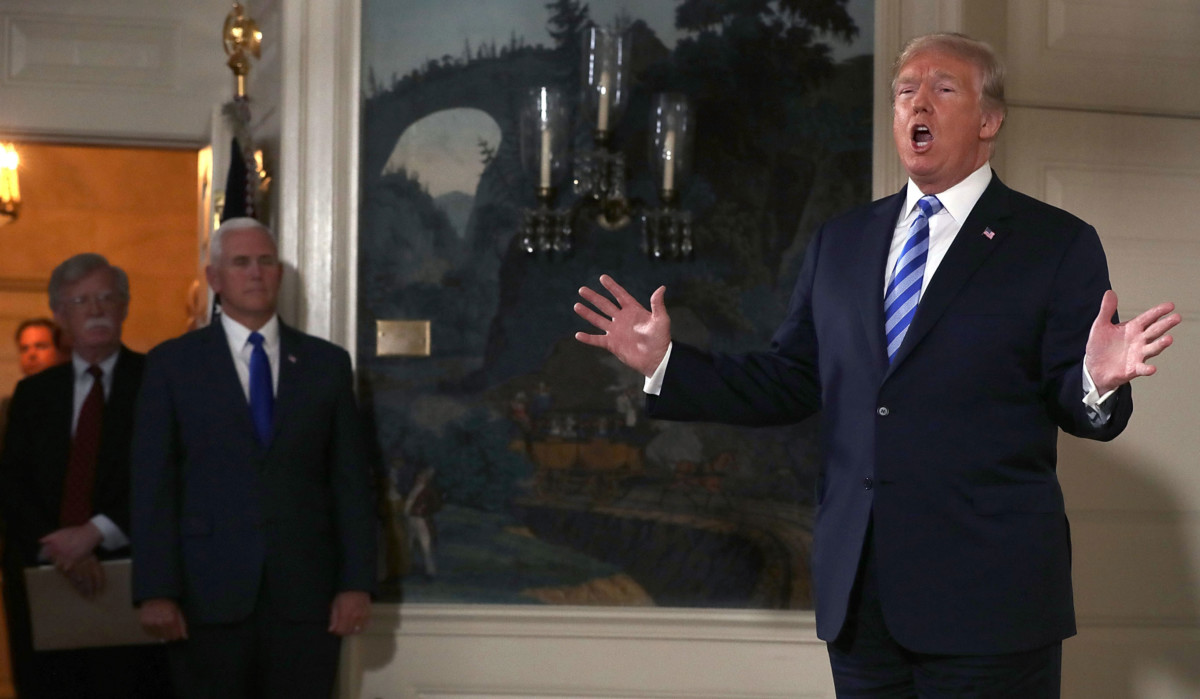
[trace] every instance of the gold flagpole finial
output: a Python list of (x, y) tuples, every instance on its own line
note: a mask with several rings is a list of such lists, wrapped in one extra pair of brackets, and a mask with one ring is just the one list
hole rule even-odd
[(262, 34), (254, 20), (246, 15), (241, 3), (235, 1), (231, 10), (225, 19), (222, 33), (224, 49), (229, 58), (227, 64), (236, 77), (236, 87), (235, 98), (246, 98), (246, 77), (250, 70), (250, 56), (260, 58)]

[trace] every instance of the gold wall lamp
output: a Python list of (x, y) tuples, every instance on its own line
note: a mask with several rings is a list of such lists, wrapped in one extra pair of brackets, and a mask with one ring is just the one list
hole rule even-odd
[(14, 145), (10, 143), (0, 143), (0, 227), (16, 219), (18, 215), (21, 201), (18, 180), (18, 172), (19, 158)]

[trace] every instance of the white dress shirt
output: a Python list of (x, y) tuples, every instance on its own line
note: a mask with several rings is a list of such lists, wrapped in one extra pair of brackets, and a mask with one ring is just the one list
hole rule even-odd
[[(987, 163), (954, 186), (936, 195), (943, 207), (929, 219), (929, 248), (920, 292), (928, 288), (930, 281), (965, 221), (992, 179), (992, 171)], [(880, 293), (882, 298), (908, 235), (908, 230), (918, 213), (917, 203), (924, 195), (911, 179), (907, 186), (906, 202), (895, 228)]]

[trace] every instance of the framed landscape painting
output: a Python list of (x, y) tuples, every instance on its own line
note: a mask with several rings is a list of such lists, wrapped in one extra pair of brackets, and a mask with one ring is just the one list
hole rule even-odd
[[(571, 311), (579, 288), (609, 273), (642, 301), (663, 284), (676, 339), (720, 351), (764, 349), (783, 318), (809, 238), (820, 221), (870, 199), (872, 3), (862, 0), (728, 2), (720, 0), (614, 1), (364, 0), (358, 344), (361, 391), (378, 439), (384, 601), (800, 609), (812, 607), (808, 565), (819, 451), (817, 418), (784, 427), (758, 428), (649, 421), (643, 411), (642, 376), (572, 337), (589, 327)], [(588, 91), (590, 26), (622, 38), (624, 92), (602, 135)], [(660, 94), (683, 95), (689, 108), (690, 150), (665, 189), (654, 117)], [(561, 95), (556, 152), (539, 161), (521, 135), (531, 93)], [(656, 256), (647, 242), (645, 219), (665, 210), (664, 190), (672, 191), (670, 214), (687, 223), (690, 251)], [(428, 353), (394, 353), (379, 341), (380, 329), (398, 320), (427, 331)], [(594, 159), (620, 161), (603, 202), (581, 183)], [(531, 246), (531, 226), (548, 220), (570, 228), (569, 245)]]

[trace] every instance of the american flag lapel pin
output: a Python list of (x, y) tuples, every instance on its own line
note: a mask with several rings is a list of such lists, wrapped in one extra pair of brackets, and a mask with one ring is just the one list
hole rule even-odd
[(293, 364), (297, 363), (297, 359), (295, 355), (289, 354), (287, 357), (288, 362)]
[(983, 232), (983, 234), (987, 239), (991, 240), (995, 237), (995, 233), (990, 227), (986, 227)]

